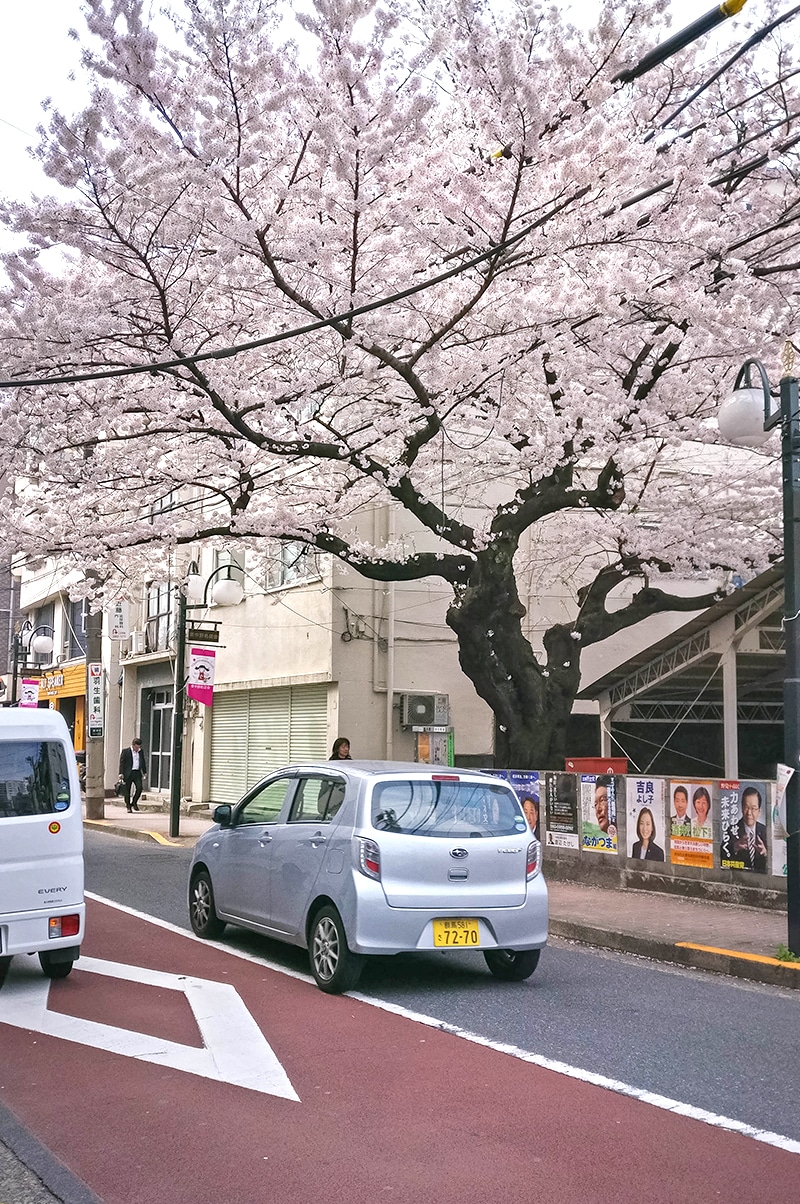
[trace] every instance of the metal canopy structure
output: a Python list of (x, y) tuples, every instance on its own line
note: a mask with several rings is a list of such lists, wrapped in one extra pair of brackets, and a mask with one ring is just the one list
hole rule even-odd
[(583, 689), (578, 696), (599, 701), (601, 722), (601, 755), (610, 756), (614, 723), (723, 724), (725, 774), (733, 779), (738, 776), (738, 724), (782, 725), (785, 648), (783, 628), (783, 565), (778, 565), (740, 587), (664, 639), (648, 647)]

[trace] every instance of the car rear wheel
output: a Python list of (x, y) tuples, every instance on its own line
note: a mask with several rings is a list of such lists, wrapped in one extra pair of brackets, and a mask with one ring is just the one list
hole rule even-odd
[(205, 939), (215, 939), (221, 936), (225, 927), (225, 922), (219, 919), (215, 911), (213, 887), (207, 871), (201, 870), (192, 878), (189, 895), (189, 909), (191, 926), (195, 934)]
[(314, 978), (319, 988), (326, 993), (337, 994), (352, 990), (359, 980), (363, 966), (363, 957), (352, 952), (348, 947), (344, 926), (338, 911), (330, 905), (326, 905), (315, 915), (311, 928), (309, 947), (310, 966)]
[(43, 951), (38, 954), (42, 971), (48, 978), (56, 980), (66, 978), (70, 973), (74, 964), (72, 960), (62, 961), (55, 961), (49, 952)]
[(530, 977), (537, 967), (540, 956), (540, 949), (516, 951), (508, 949), (493, 949), (484, 951), (484, 958), (489, 969), (493, 975), (504, 981), (522, 981)]

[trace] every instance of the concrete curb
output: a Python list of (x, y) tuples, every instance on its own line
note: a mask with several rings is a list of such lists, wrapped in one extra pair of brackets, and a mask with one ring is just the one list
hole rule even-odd
[(611, 931), (577, 921), (555, 919), (551, 916), (548, 929), (551, 935), (593, 946), (631, 953), (657, 960), (785, 988), (800, 989), (800, 963), (786, 963), (773, 958), (703, 946), (687, 942), (675, 943), (631, 933)]

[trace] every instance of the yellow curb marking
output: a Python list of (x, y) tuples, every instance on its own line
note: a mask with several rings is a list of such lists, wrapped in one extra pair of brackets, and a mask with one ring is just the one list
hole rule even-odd
[[(130, 828), (129, 831), (135, 831), (150, 837), (158, 843), (172, 847), (177, 846), (179, 842), (166, 838), (159, 833), (151, 830), (135, 828)], [(115, 820), (88, 820), (84, 819), (84, 825), (90, 827), (111, 825), (115, 823)]]
[(686, 948), (760, 963), (773, 966), (781, 966), (800, 971), (800, 963), (787, 962), (776, 958), (748, 953), (734, 951), (687, 942), (676, 942), (676, 948)]

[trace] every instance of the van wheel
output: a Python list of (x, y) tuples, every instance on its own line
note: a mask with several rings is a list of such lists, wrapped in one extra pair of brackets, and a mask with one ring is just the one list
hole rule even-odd
[(66, 978), (70, 973), (73, 967), (73, 961), (54, 961), (52, 955), (48, 952), (41, 951), (38, 955), (41, 967), (44, 974), (49, 978), (55, 980)]
[(484, 951), (484, 958), (489, 969), (494, 976), (505, 981), (523, 981), (530, 977), (537, 967), (541, 950), (530, 950), (516, 951), (508, 949), (492, 949)]
[(335, 994), (343, 993), (353, 989), (359, 980), (363, 967), (363, 957), (352, 952), (348, 947), (343, 923), (337, 909), (327, 904), (315, 915), (311, 928), (309, 947), (310, 966), (314, 978), (319, 988), (326, 993)]
[(189, 900), (190, 923), (195, 934), (205, 939), (217, 939), (222, 935), (226, 923), (218, 918), (215, 910), (213, 889), (210, 877), (206, 870), (200, 870), (193, 877), (190, 885)]

